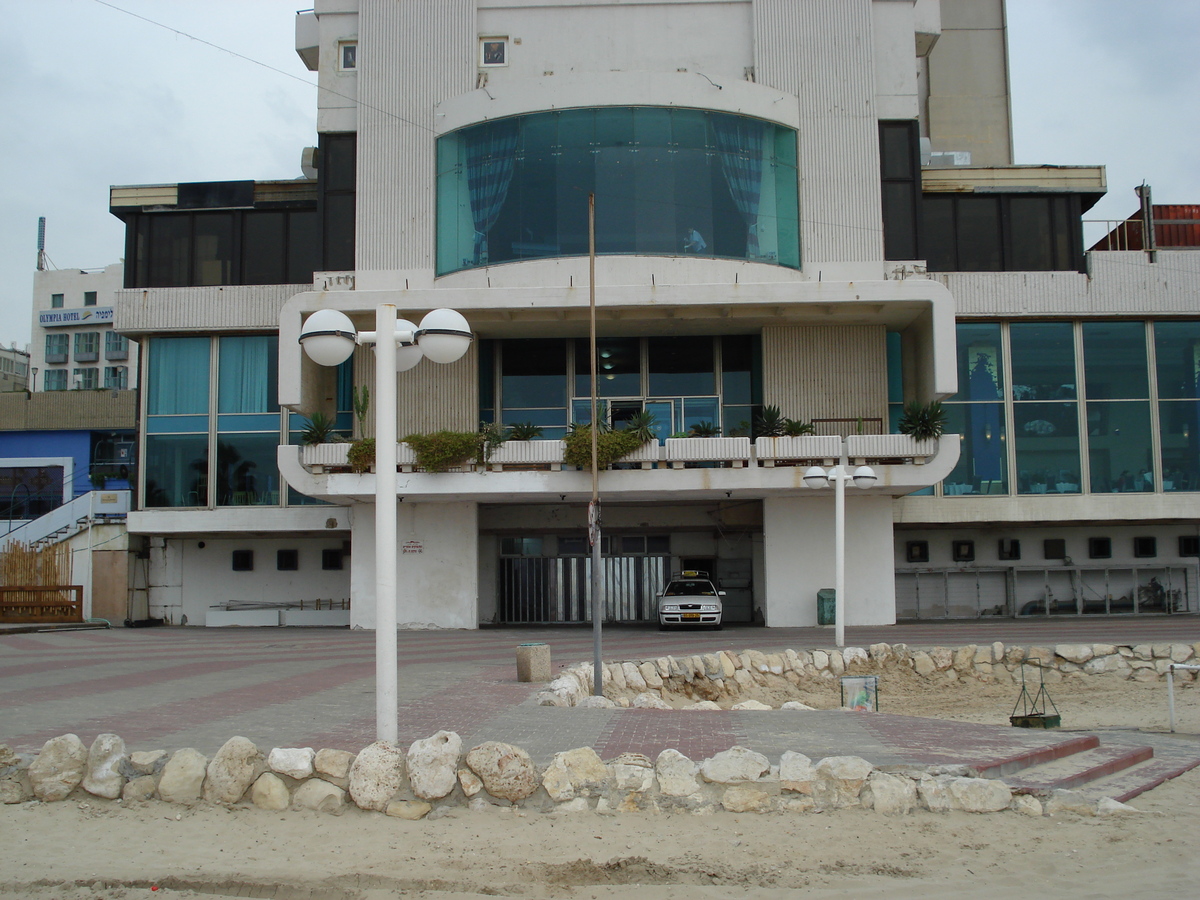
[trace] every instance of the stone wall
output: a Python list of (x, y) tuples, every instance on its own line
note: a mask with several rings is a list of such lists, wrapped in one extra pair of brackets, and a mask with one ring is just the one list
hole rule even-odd
[[(784, 680), (798, 686), (806, 680), (833, 680), (844, 674), (880, 674), (903, 671), (937, 682), (973, 681), (1021, 684), (1023, 666), (1027, 666), (1026, 681), (1053, 683), (1069, 678), (1103, 676), (1142, 681), (1164, 680), (1170, 664), (1194, 664), (1200, 656), (1200, 644), (1162, 643), (1132, 645), (1090, 644), (1020, 647), (997, 643), (913, 650), (902, 644), (877, 643), (867, 648), (846, 647), (840, 650), (787, 650), (772, 654), (749, 649), (739, 654), (726, 651), (683, 657), (664, 657), (653, 660), (604, 663), (604, 697), (593, 696), (593, 666), (587, 662), (564, 669), (538, 696), (540, 704), (550, 706), (625, 706), (671, 709), (662, 697), (684, 693), (707, 698), (688, 708), (720, 708), (723, 700), (729, 708), (760, 709), (768, 707), (753, 700), (736, 703), (736, 697)], [(1181, 681), (1193, 681), (1197, 673), (1182, 669), (1174, 674)], [(784, 704), (791, 708), (806, 708), (801, 704)]]

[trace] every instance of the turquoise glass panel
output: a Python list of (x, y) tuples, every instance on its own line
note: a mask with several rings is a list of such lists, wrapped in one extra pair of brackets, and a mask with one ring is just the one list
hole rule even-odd
[(217, 492), (216, 501), (218, 506), (278, 505), (280, 498), (280, 479), (276, 459), (276, 449), (280, 441), (276, 434), (222, 434), (217, 439), (217, 459), (213, 474)]
[(1089, 401), (1086, 406), (1091, 486), (1091, 493), (1143, 491), (1153, 489), (1153, 451), (1151, 437), (1150, 404), (1146, 401)]
[(1000, 325), (996, 323), (967, 323), (956, 326), (958, 393), (951, 399), (962, 401), (986, 401), (1003, 399), (1003, 369)]
[(277, 380), (278, 370), (277, 353), (278, 339), (273, 335), (229, 336), (219, 338), (218, 355), (218, 413), (261, 413), (278, 411)]
[(1200, 398), (1200, 321), (1182, 321), (1178, 322), (1156, 322), (1154, 328), (1158, 382), (1159, 399)]
[(1027, 402), (1014, 404), (1014, 424), (1018, 481), (1018, 492), (1024, 494), (1042, 494), (1049, 493), (1072, 494), (1081, 490), (1077, 404), (1073, 402)]
[(946, 405), (947, 418), (945, 428), (946, 433), (960, 435), (960, 456), (955, 468), (943, 482), (943, 494), (947, 496), (990, 494), (1007, 494), (1008, 485), (1003, 403), (951, 403)]
[(152, 338), (148, 343), (149, 360), (147, 382), (147, 415), (208, 414), (210, 343), (209, 337), (189, 337), (185, 338)]
[(1147, 399), (1149, 395), (1149, 376), (1146, 343), (1146, 330), (1143, 322), (1084, 322), (1083, 327), (1084, 365), (1086, 392), (1088, 400), (1128, 399)]
[(1015, 401), (1074, 399), (1077, 395), (1073, 327), (1070, 322), (1021, 322), (1010, 324), (1012, 379), (1012, 396)]
[(146, 419), (145, 429), (148, 434), (201, 433), (208, 433), (208, 416), (153, 416)]
[(1163, 487), (1165, 492), (1200, 491), (1200, 401), (1193, 400), (1160, 401), (1159, 408)]
[[(280, 418), (278, 413), (266, 413), (262, 414), (229, 414), (219, 415), (217, 419), (218, 428), (219, 432), (269, 432), (273, 434), (278, 433), (280, 425)], [(303, 421), (307, 421), (305, 417), (301, 417)]]
[(146, 436), (145, 485), (143, 504), (145, 508), (179, 507), (203, 507), (208, 505), (208, 435), (150, 435)]

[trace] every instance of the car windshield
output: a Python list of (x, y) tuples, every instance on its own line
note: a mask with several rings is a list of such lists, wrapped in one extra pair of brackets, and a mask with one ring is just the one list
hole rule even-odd
[(664, 592), (664, 596), (693, 596), (697, 595), (708, 596), (715, 596), (716, 592), (711, 583), (707, 581), (693, 580), (674, 581), (669, 584)]

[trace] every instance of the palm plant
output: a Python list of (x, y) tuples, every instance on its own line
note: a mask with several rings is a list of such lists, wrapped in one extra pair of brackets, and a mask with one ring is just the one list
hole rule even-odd
[(314, 413), (307, 419), (301, 432), (301, 443), (305, 445), (312, 445), (341, 442), (344, 440), (343, 436), (335, 430), (336, 424), (335, 419), (319, 411)]
[(755, 427), (759, 436), (773, 437), (784, 435), (785, 419), (781, 414), (778, 406), (772, 405), (764, 405), (755, 420)]
[(622, 430), (630, 433), (639, 438), (640, 443), (646, 443), (656, 438), (653, 428), (655, 420), (653, 414), (645, 410), (632, 416), (626, 421), (625, 426)]
[(693, 424), (689, 430), (688, 437), (708, 438), (721, 436), (721, 428), (713, 423), (705, 421)]
[(946, 412), (939, 400), (924, 404), (913, 402), (906, 405), (897, 427), (899, 432), (910, 436), (917, 440), (938, 439), (943, 434), (946, 417)]
[(520, 423), (514, 423), (508, 427), (507, 439), (517, 441), (526, 441), (535, 440), (541, 437), (543, 433), (543, 427), (530, 422), (524, 422)]

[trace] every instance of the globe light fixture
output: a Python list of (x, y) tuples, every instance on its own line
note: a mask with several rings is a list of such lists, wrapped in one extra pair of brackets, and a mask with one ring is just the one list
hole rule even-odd
[(374, 394), (376, 457), (375, 488), (376, 700), (377, 740), (396, 742), (398, 736), (397, 631), (397, 393), (396, 374), (414, 368), (424, 356), (437, 363), (451, 363), (462, 358), (474, 338), (466, 319), (454, 309), (434, 309), (423, 318), (419, 327), (406, 320), (398, 319), (394, 304), (382, 304), (376, 308), (376, 331), (358, 332), (347, 315), (331, 308), (315, 311), (303, 324), (299, 340), (306, 354), (321, 366), (338, 366), (350, 357), (356, 345), (373, 344), (377, 356)]

